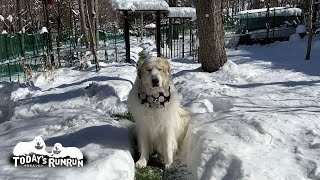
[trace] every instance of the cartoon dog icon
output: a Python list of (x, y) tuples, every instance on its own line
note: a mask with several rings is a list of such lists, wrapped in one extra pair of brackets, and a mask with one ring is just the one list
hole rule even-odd
[(81, 151), (76, 147), (63, 147), (61, 143), (55, 143), (53, 148), (52, 151), (51, 155), (56, 158), (62, 158), (70, 156), (68, 157), (72, 158), (83, 159), (83, 155)]
[(45, 151), (46, 145), (41, 136), (37, 136), (32, 140), (34, 141), (26, 142), (20, 142), (14, 147), (13, 151), (13, 155), (16, 156), (24, 156), (32, 154), (43, 155), (47, 155), (49, 154)]

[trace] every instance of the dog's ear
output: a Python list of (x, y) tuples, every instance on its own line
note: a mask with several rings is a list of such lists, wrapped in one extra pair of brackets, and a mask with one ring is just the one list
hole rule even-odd
[(163, 67), (165, 72), (167, 72), (170, 76), (170, 64), (167, 58), (162, 58), (166, 61), (164, 61), (165, 63), (164, 67)]

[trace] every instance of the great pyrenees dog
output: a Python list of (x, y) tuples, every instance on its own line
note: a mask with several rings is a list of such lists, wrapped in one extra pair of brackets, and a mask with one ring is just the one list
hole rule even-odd
[(81, 151), (76, 147), (63, 147), (61, 143), (55, 143), (53, 148), (52, 151), (51, 155), (56, 158), (62, 158), (70, 156), (68, 157), (72, 158), (83, 159), (83, 155)]
[(24, 156), (34, 154), (42, 155), (46, 155), (49, 154), (45, 151), (46, 145), (41, 136), (37, 136), (32, 140), (34, 141), (26, 142), (20, 142), (14, 147), (13, 151), (13, 155), (16, 156)]
[(166, 169), (170, 168), (173, 161), (173, 157), (182, 141), (183, 140), (187, 130), (189, 118), (188, 112), (181, 107), (180, 104), (179, 96), (171, 78), (170, 65), (167, 59), (159, 57), (151, 57), (138, 66), (137, 77), (132, 89), (129, 94), (128, 101), (129, 109), (133, 116), (136, 126), (137, 137), (140, 154), (140, 158), (136, 163), (136, 168), (142, 168), (146, 167), (150, 154), (156, 151), (162, 156), (164, 163)]

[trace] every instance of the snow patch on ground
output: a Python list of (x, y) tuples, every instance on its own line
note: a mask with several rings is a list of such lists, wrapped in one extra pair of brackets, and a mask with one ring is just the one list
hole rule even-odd
[[(206, 179), (320, 179), (320, 121), (320, 89), (320, 73), (318, 69), (320, 54), (317, 50), (320, 40), (319, 35), (315, 35), (312, 50), (311, 61), (305, 61), (304, 57), (307, 45), (307, 36), (299, 41), (281, 42), (263, 46), (239, 46), (237, 50), (227, 49), (229, 61), (216, 73), (206, 73), (201, 70), (201, 65), (189, 59), (170, 59), (173, 80), (181, 97), (182, 104), (190, 110), (192, 119), (185, 142), (175, 160), (172, 173), (165, 171), (165, 179), (181, 179), (185, 180)], [(46, 74), (38, 74), (33, 80), (35, 86), (24, 86), (11, 83), (0, 83), (0, 95), (5, 98), (0, 104), (0, 136), (1, 146), (0, 176), (9, 179), (43, 178), (58, 179), (134, 179), (134, 164), (132, 156), (131, 131), (132, 123), (118, 123), (109, 116), (113, 113), (123, 113), (127, 111), (126, 102), (128, 94), (136, 77), (136, 69), (134, 65), (113, 63), (107, 64), (100, 62), (101, 70), (96, 73), (94, 65), (82, 71), (65, 67)], [(30, 141), (37, 135), (42, 135), (49, 152), (56, 141), (67, 147), (78, 147), (89, 160), (83, 169), (65, 168), (48, 169), (44, 168), (35, 169), (14, 168), (7, 159), (11, 156), (13, 148), (19, 141)], [(139, 47), (143, 48), (147, 57), (154, 54), (154, 41), (144, 41)]]
[[(67, 147), (78, 147), (87, 159), (87, 162), (83, 168), (33, 168), (31, 172), (29, 168), (16, 168), (8, 161), (0, 161), (0, 176), (10, 179), (23, 178), (35, 178), (42, 179), (46, 178), (55, 179), (73, 179), (77, 178), (82, 179), (126, 179), (130, 180), (134, 179), (134, 163), (131, 155), (132, 149), (128, 129), (126, 128), (110, 117), (110, 113), (115, 112), (119, 113), (127, 111), (126, 104), (127, 96), (134, 80), (136, 68), (132, 65), (124, 64), (107, 64), (101, 63), (102, 69), (96, 74), (94, 66), (82, 71), (69, 68), (61, 69), (54, 71), (46, 78), (41, 73), (34, 81), (34, 86), (27, 86), (27, 87), (6, 83), (1, 85), (0, 90), (0, 94), (6, 97), (5, 102), (1, 101), (0, 109), (5, 120), (1, 122), (0, 131), (2, 143), (0, 147), (2, 154), (0, 155), (1, 159), (9, 159), (12, 153), (13, 147), (20, 141), (31, 141), (35, 136), (42, 135), (47, 146), (46, 150), (50, 153), (54, 144), (58, 142)], [(8, 104), (14, 104), (10, 108)], [(7, 112), (11, 108), (13, 112)]]

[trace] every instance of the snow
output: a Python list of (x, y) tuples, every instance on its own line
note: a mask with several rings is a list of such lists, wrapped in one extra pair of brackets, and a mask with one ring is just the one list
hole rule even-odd
[(152, 23), (145, 25), (145, 28), (156, 28), (156, 24)]
[(48, 31), (46, 27), (42, 27), (40, 31), (39, 32), (40, 34), (47, 33), (48, 33)]
[(196, 20), (196, 9), (192, 7), (169, 7), (168, 15), (166, 16), (170, 17), (174, 17), (187, 18), (191, 18), (192, 20)]
[[(273, 16), (274, 14), (274, 10), (276, 10), (275, 16), (301, 16), (302, 11), (300, 8), (296, 8), (278, 7), (273, 7), (269, 9), (270, 16)], [(238, 14), (240, 17), (241, 18), (249, 18), (266, 17), (267, 9), (268, 8), (263, 8), (261, 9), (255, 9), (242, 11), (238, 12)]]
[(9, 33), (5, 30), (4, 30), (0, 33), (3, 34), (7, 34)]
[[(110, 117), (110, 113), (123, 113), (126, 109), (125, 101), (134, 81), (136, 68), (132, 65), (120, 64), (107, 64), (101, 63), (102, 70), (96, 74), (94, 66), (82, 71), (72, 68), (60, 69), (48, 74), (44, 73), (38, 74), (33, 80), (35, 86), (22, 86), (12, 83), (1, 83), (0, 90), (1, 97), (8, 97), (5, 100), (0, 102), (1, 119), (0, 130), (1, 134), (0, 138), (2, 142), (0, 146), (1, 153), (0, 158), (5, 161), (0, 161), (0, 176), (9, 179), (61, 179), (62, 176), (65, 179), (93, 179), (116, 179), (133, 180), (134, 174), (134, 164), (131, 154), (131, 141), (128, 139), (129, 133), (128, 129)], [(16, 168), (7, 160), (11, 155), (13, 151), (13, 147), (20, 141), (25, 142), (32, 141), (34, 137), (41, 134), (47, 146), (46, 151), (50, 153), (54, 143), (60, 143), (66, 147), (78, 147), (88, 160), (83, 168), (35, 168), (31, 171), (27, 168)]]
[(300, 35), (296, 33), (291, 35), (290, 36), (289, 41), (292, 42), (296, 41), (300, 41), (301, 39)]
[(307, 31), (307, 29), (305, 25), (298, 25), (296, 28), (296, 33), (306, 33)]
[(0, 21), (4, 21), (4, 18), (1, 14), (0, 17)]
[(13, 21), (13, 16), (11, 15), (10, 14), (7, 18), (8, 21), (12, 23)]
[[(318, 69), (320, 56), (320, 35), (314, 34), (310, 61), (304, 61), (308, 38), (297, 41), (279, 42), (263, 46), (239, 46), (237, 50), (227, 49), (228, 61), (218, 72), (210, 73), (201, 71), (201, 65), (189, 59), (170, 59), (173, 80), (181, 97), (181, 102), (191, 113), (192, 118), (185, 142), (177, 158), (181, 161), (175, 161), (175, 170), (171, 173), (164, 173), (172, 179), (186, 179), (190, 180), (205, 179), (246, 179), (250, 180), (279, 179), (320, 179), (320, 173), (320, 73)], [(131, 141), (132, 135), (129, 128), (121, 122), (115, 121), (109, 114), (116, 113), (123, 113), (127, 111), (126, 102), (128, 94), (136, 77), (136, 69), (134, 64), (114, 63), (106, 64), (101, 62), (101, 70), (96, 74), (94, 65), (84, 70), (73, 68), (63, 68), (49, 72), (38, 74), (33, 78), (34, 85), (25, 86), (14, 83), (0, 83), (0, 96), (5, 98), (0, 102), (0, 152), (0, 176), (9, 179), (113, 179), (133, 180), (135, 172)], [(17, 142), (28, 142), (41, 135), (47, 146), (48, 153), (57, 142), (66, 147), (78, 147), (88, 160), (82, 169), (72, 168), (14, 168), (8, 160)], [(146, 55), (152, 55), (154, 50), (154, 41), (144, 41), (131, 51), (135, 53), (145, 50)]]
[(129, 10), (133, 11), (146, 10), (168, 10), (169, 8), (169, 7), (168, 3), (164, 0), (112, 0), (112, 5), (113, 9), (118, 10)]
[[(290, 37), (290, 35), (294, 34), (296, 30), (294, 27), (276, 27), (274, 28), (270, 28), (269, 31), (268, 37), (275, 38), (283, 38)], [(260, 29), (258, 30), (254, 30), (249, 32), (250, 36), (250, 38), (255, 39), (262, 39), (267, 37), (267, 29)]]
[[(305, 61), (304, 58), (307, 45), (307, 38), (297, 42), (281, 42), (265, 46), (242, 46), (235, 50), (228, 50), (229, 61), (218, 72), (209, 74), (201, 71), (200, 65), (184, 60), (174, 60), (173, 76), (180, 92), (183, 96), (182, 101), (194, 113), (192, 117), (193, 125), (188, 135), (189, 139), (188, 155), (186, 156), (188, 168), (196, 177), (195, 179), (260, 179), (319, 179), (320, 153), (319, 149), (320, 125), (319, 116), (320, 74), (317, 68), (319, 64), (320, 53), (315, 46), (312, 50), (312, 61)], [(317, 34), (317, 40), (313, 43), (317, 46), (320, 42), (320, 36)]]
[(76, 15), (78, 16), (80, 12), (78, 11), (80, 10), (76, 10), (72, 9), (72, 12)]

